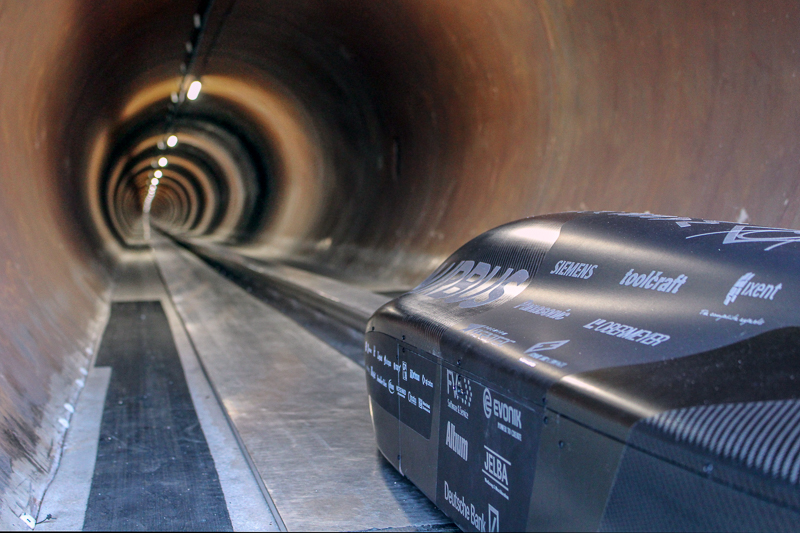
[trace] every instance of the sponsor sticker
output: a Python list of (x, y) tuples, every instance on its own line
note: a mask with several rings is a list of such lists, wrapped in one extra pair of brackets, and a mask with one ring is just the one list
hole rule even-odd
[[(399, 362), (395, 365), (397, 385), (396, 389), (399, 399), (399, 417), (402, 422), (424, 437), (429, 439), (431, 430), (432, 418), (431, 410), (434, 399), (434, 380), (436, 373), (436, 364), (429, 359), (402, 347), (399, 351)], [(406, 395), (401, 395), (401, 388)]]
[(650, 213), (639, 213), (617, 212), (597, 211), (596, 214), (608, 214), (621, 217), (636, 218), (655, 221), (671, 221), (680, 227), (685, 228), (695, 224), (706, 225), (717, 225), (721, 223), (715, 220), (695, 219), (688, 217), (684, 217), (668, 215), (661, 215)]
[(566, 311), (548, 307), (534, 303), (531, 299), (521, 304), (514, 306), (514, 308), (525, 312), (555, 320), (562, 320), (571, 315), (571, 309), (567, 309)]
[(717, 235), (725, 235), (722, 241), (722, 245), (755, 243), (762, 244), (766, 244), (764, 251), (769, 251), (785, 245), (800, 242), (800, 231), (787, 229), (763, 227), (744, 225), (737, 225), (728, 230), (698, 234), (687, 237), (687, 239)]
[(509, 333), (483, 324), (470, 324), (470, 326), (460, 331), (466, 332), (466, 334), (483, 342), (499, 347), (505, 344), (511, 343), (515, 343), (515, 341), (507, 337)]
[(515, 297), (530, 284), (531, 277), (527, 270), (508, 268), (470, 260), (443, 265), (411, 292), (442, 300), (447, 303), (458, 303), (460, 308), (472, 308), (486, 305), (503, 303)]
[(632, 267), (623, 277), (619, 284), (631, 287), (669, 293), (673, 294), (677, 294), (679, 290), (686, 282), (689, 278), (684, 273), (674, 277), (665, 276), (662, 271), (652, 270), (649, 274), (637, 273)]
[(489, 527), (488, 532), (495, 533), (500, 531), (500, 515), (499, 511), (490, 504), (488, 505)]
[(594, 321), (583, 326), (585, 328), (600, 333), (649, 346), (656, 346), (671, 339), (669, 335), (648, 330), (607, 320), (601, 318)]
[(727, 314), (714, 312), (707, 309), (702, 309), (699, 314), (702, 316), (706, 316), (715, 319), (718, 323), (720, 320), (733, 321), (738, 323), (741, 325), (754, 325), (761, 326), (765, 324), (764, 318), (753, 319), (755, 318), (742, 317), (738, 314)]
[(484, 482), (502, 497), (508, 501), (509, 482), (508, 473), (512, 463), (498, 453), (487, 446), (484, 446), (485, 455), (484, 456), (484, 462), (482, 466), (482, 472), (484, 475)]
[(477, 510), (475, 505), (467, 502), (464, 496), (458, 494), (455, 490), (451, 490), (448, 481), (444, 481), (444, 499), (462, 516), (467, 520), (472, 527), (481, 532), (486, 532), (486, 521), (484, 513)]
[(365, 368), (370, 398), (392, 415), (425, 438), (430, 438), (432, 419), (432, 407), (435, 395), (435, 381), (437, 373), (437, 365), (428, 358), (401, 347), (396, 340), (384, 334), (370, 333), (365, 344)]
[(781, 282), (776, 285), (763, 283), (752, 281), (756, 274), (752, 272), (747, 272), (738, 279), (729, 290), (723, 302), (726, 306), (736, 301), (737, 298), (741, 296), (759, 299), (769, 300), (773, 300), (776, 295), (783, 287)]
[(405, 399), (408, 394), (406, 387), (397, 388), (398, 380), (394, 362), (397, 350), (396, 344), (389, 336), (372, 334), (365, 344), (365, 368), (369, 393), (372, 400), (394, 417), (398, 417), (398, 397)]
[(559, 260), (554, 267), (549, 273), (553, 275), (564, 276), (583, 279), (590, 279), (598, 265), (594, 264), (576, 262), (563, 260)]
[[(764, 251), (769, 251), (787, 244), (800, 243), (800, 230), (755, 226), (744, 224), (735, 224), (731, 229), (688, 235), (686, 239), (700, 238), (718, 235), (723, 235), (722, 245), (753, 243), (765, 244)], [(687, 217), (683, 217), (642, 213), (602, 212), (594, 212), (598, 214), (603, 213), (623, 217), (630, 217), (656, 221), (671, 221), (680, 227), (685, 228), (695, 225), (717, 225), (725, 224), (715, 220), (694, 219)]]
[(473, 380), (470, 385), (476, 396), (468, 401), (469, 395), (455, 397), (454, 391), (458, 390), (459, 374), (457, 369), (443, 368), (441, 386), (448, 389), (447, 399), (455, 405), (462, 406), (469, 418), (463, 417), (453, 409), (441, 409), (439, 452), (437, 504), (464, 530), (500, 531), (501, 523), (504, 530), (523, 530), (527, 523), (535, 464), (531, 459), (536, 454), (542, 417), (536, 409), (519, 403)]
[(447, 421), (446, 441), (445, 442), (446, 446), (456, 453), (460, 457), (465, 461), (468, 461), (469, 455), (469, 442), (462, 436), (457, 433), (455, 425), (451, 422)]
[(469, 408), (471, 407), (473, 395), (471, 380), (449, 369), (446, 369), (446, 375), (447, 407), (458, 414), (465, 419), (469, 420)]
[(522, 434), (517, 430), (522, 430), (522, 410), (509, 404), (501, 399), (493, 398), (490, 390), (488, 387), (484, 389), (483, 402), (484, 413), (487, 419), (495, 418), (497, 424), (497, 428), (518, 441), (522, 441)]
[(559, 368), (563, 368), (567, 366), (567, 363), (551, 357), (543, 355), (538, 352), (554, 350), (559, 348), (571, 341), (568, 340), (555, 341), (541, 342), (534, 345), (527, 349), (524, 353), (528, 356), (542, 362), (550, 364)]

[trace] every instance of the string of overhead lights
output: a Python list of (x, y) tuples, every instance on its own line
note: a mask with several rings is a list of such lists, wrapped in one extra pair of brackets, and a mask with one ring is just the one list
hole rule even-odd
[(174, 120), (179, 107), (186, 99), (195, 100), (199, 95), (202, 85), (199, 79), (191, 80), (193, 68), (195, 64), (205, 31), (207, 19), (215, 0), (201, 0), (197, 11), (193, 16), (193, 28), (189, 38), (185, 43), (184, 61), (180, 65), (181, 80), (178, 91), (171, 94), (172, 105), (170, 109), (171, 119)]
[[(181, 78), (178, 91), (172, 93), (170, 97), (171, 101), (165, 119), (165, 131), (168, 135), (165, 140), (160, 140), (157, 145), (159, 149), (173, 148), (177, 146), (179, 139), (175, 133), (170, 133), (178, 115), (180, 106), (186, 99), (193, 101), (197, 99), (203, 86), (199, 79), (189, 81), (192, 77), (191, 73), (195, 64), (198, 52), (205, 30), (205, 24), (215, 0), (201, 0), (197, 11), (192, 17), (193, 27), (190, 37), (185, 43), (184, 58), (179, 67)], [(154, 170), (148, 192), (143, 203), (143, 213), (148, 216), (158, 187), (159, 181), (163, 174), (162, 170)], [(165, 168), (169, 163), (167, 157), (163, 156), (157, 162), (158, 167)]]
[[(165, 132), (170, 132), (179, 113), (180, 107), (187, 99), (193, 101), (197, 99), (202, 89), (202, 83), (193, 73), (199, 50), (205, 33), (208, 16), (214, 4), (214, 0), (201, 0), (198, 6), (197, 12), (192, 15), (192, 28), (189, 38), (184, 44), (184, 57), (179, 67), (180, 79), (178, 90), (171, 93), (170, 102), (165, 120)], [(170, 134), (166, 140), (159, 143), (159, 148), (172, 147), (177, 145), (178, 140), (176, 135)]]

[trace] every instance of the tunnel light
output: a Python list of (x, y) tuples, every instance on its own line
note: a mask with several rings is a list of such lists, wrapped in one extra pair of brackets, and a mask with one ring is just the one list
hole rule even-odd
[(156, 187), (151, 186), (145, 199), (143, 205), (143, 213), (146, 215), (150, 213), (152, 202), (155, 196), (156, 191)]
[(195, 13), (193, 17), (193, 21), (194, 25), (195, 28), (199, 29), (202, 21), (201, 16), (199, 13)]
[(156, 170), (154, 173), (154, 177), (156, 178), (160, 178), (163, 176), (163, 172), (160, 170)]
[(168, 161), (166, 157), (162, 157), (158, 159), (158, 165), (161, 167), (166, 167), (168, 163)]
[(145, 215), (149, 215), (152, 203), (158, 188), (158, 178), (153, 178), (149, 187), (147, 196), (145, 198), (143, 204), (143, 212)]
[(179, 99), (178, 94), (174, 92), (172, 94), (171, 92), (170, 98), (173, 103), (177, 103)]
[(201, 81), (196, 80), (191, 83), (187, 92), (187, 98), (190, 100), (196, 100), (201, 90), (202, 86)]
[(178, 144), (178, 139), (176, 135), (171, 135), (167, 138), (166, 144), (170, 147), (174, 147)]
[(167, 147), (163, 141), (158, 141), (157, 145), (158, 149), (163, 150)]

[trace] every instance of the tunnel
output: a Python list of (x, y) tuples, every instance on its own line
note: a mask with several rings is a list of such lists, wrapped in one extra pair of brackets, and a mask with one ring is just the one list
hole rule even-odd
[[(0, 295), (0, 483), (2, 528), (19, 529), (46, 518), (39, 511), (59, 469), (75, 406), (91, 377), (118, 294), (128, 291), (131, 300), (159, 299), (136, 294), (137, 268), (154, 263), (198, 352), (206, 311), (190, 313), (180, 306), (205, 294), (186, 270), (165, 258), (190, 255), (226, 282), (316, 319), (321, 310), (297, 311), (298, 293), (278, 296), (245, 277), (243, 264), (267, 264), (301, 278), (305, 273), (386, 300), (412, 289), (465, 242), (496, 226), (534, 215), (580, 211), (655, 213), (799, 229), (800, 113), (800, 4), (793, 2), (566, 2), (530, 0), (199, 0), (6, 2), (0, 2)], [(360, 528), (439, 524), (440, 516), (412, 498), (395, 497), (408, 523), (338, 522), (327, 527)], [(251, 403), (221, 399), (229, 421)], [(358, 321), (336, 307), (349, 343)], [(222, 394), (211, 363), (201, 363), (218, 397)], [(261, 491), (281, 500), (266, 480)], [(329, 496), (331, 507), (349, 506)], [(429, 515), (414, 515), (417, 502)], [(373, 483), (397, 483), (386, 476)]]

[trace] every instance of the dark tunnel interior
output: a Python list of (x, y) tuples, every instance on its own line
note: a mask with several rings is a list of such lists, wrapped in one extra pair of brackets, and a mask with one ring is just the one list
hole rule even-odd
[[(800, 5), (794, 2), (558, 2), (526, 0), (171, 0), (108, 2), (53, 0), (46, 2), (0, 1), (0, 296), (0, 488), (8, 502), (38, 498), (54, 462), (60, 406), (74, 396), (108, 310), (113, 271), (119, 259), (146, 249), (150, 232), (156, 230), (191, 243), (215, 243), (254, 258), (277, 259), (377, 292), (394, 293), (412, 288), (462, 243), (497, 225), (537, 214), (582, 210), (649, 212), (800, 228), (800, 142)], [(9, 508), (0, 511), (0, 524), (17, 523)], [(199, 95), (190, 91), (193, 82), (201, 82)]]

